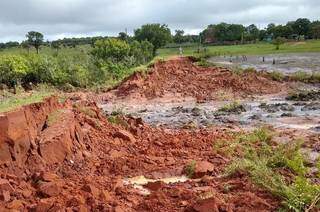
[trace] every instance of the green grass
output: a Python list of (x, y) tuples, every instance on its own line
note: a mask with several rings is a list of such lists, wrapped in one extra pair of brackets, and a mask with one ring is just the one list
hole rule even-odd
[[(251, 179), (253, 183), (267, 190), (276, 196), (282, 199), (282, 206), (285, 211), (304, 211), (311, 208), (319, 209), (320, 186), (311, 182), (311, 180), (307, 177), (308, 169), (305, 165), (305, 161), (303, 156), (300, 151), (302, 145), (301, 141), (292, 142), (284, 145), (278, 145), (272, 142), (272, 132), (266, 129), (262, 128), (256, 130), (251, 133), (236, 136), (235, 141), (227, 142), (230, 144), (225, 146), (225, 151), (228, 152), (229, 145), (232, 152), (231, 157), (233, 162), (226, 168), (225, 173), (228, 176), (232, 175), (240, 171), (247, 173)], [(287, 173), (285, 177), (282, 173)]]
[[(320, 40), (312, 40), (308, 41), (299, 43), (295, 42), (286, 43), (280, 47), (280, 50), (275, 50), (275, 46), (273, 44), (262, 42), (255, 44), (238, 45), (220, 46), (206, 46), (207, 54), (212, 55), (256, 55), (269, 54), (288, 53), (292, 53), (315, 52), (320, 52)], [(167, 57), (179, 54), (179, 48), (166, 48), (164, 49), (159, 49), (157, 54), (161, 57)], [(183, 48), (184, 55), (193, 56), (197, 55), (197, 47), (195, 46), (193, 47), (187, 47)]]
[(245, 107), (241, 104), (238, 102), (236, 101), (225, 105), (218, 109), (218, 112), (235, 113), (239, 113), (244, 112), (246, 111)]
[(192, 160), (194, 161), (192, 161), (186, 166), (185, 171), (188, 177), (191, 178), (193, 177), (195, 171), (196, 165), (196, 161)]
[(33, 103), (40, 102), (45, 98), (50, 96), (54, 94), (54, 92), (52, 91), (35, 91), (31, 93), (24, 93), (8, 97), (6, 97), (0, 101), (0, 113), (7, 112), (15, 109), (20, 107), (24, 105), (32, 104)]

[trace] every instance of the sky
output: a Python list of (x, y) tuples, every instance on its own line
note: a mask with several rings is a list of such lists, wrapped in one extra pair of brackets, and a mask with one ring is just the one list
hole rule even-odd
[(46, 40), (52, 40), (67, 37), (76, 37), (101, 35), (106, 36), (113, 36), (126, 29), (129, 34), (133, 34), (133, 30), (146, 23), (157, 23), (168, 24), (172, 31), (176, 29), (182, 29), (188, 34), (197, 34), (209, 24), (216, 24), (221, 22), (236, 23), (247, 25), (254, 23), (260, 28), (264, 27), (269, 23), (283, 24), (301, 17), (308, 18), (311, 20), (320, 20), (320, 0), (0, 0), (0, 42), (4, 42), (12, 40), (20, 41), (25, 39), (25, 34), (29, 31), (38, 31), (43, 33)]

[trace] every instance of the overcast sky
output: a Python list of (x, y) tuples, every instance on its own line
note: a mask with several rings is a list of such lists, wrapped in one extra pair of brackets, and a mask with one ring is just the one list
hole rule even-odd
[(167, 23), (172, 30), (179, 29), (183, 29), (189, 34), (197, 33), (209, 24), (224, 22), (233, 23), (239, 23), (247, 25), (253, 23), (262, 28), (268, 23), (272, 22), (277, 23), (285, 23), (290, 20), (294, 20), (300, 17), (305, 17), (313, 20), (320, 19), (320, 0), (0, 0), (0, 41), (17, 40), (22, 40), (27, 32), (31, 30), (41, 31), (48, 40), (66, 37), (73, 37), (99, 35), (116, 35), (127, 28), (129, 33), (132, 33), (134, 29), (146, 23)]

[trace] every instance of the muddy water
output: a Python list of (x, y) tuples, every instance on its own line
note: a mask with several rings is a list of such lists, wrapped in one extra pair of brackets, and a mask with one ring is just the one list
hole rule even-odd
[(208, 102), (201, 104), (197, 104), (195, 100), (191, 100), (175, 103), (167, 102), (163, 103), (155, 102), (147, 102), (143, 104), (111, 103), (101, 106), (108, 114), (115, 110), (122, 110), (125, 114), (129, 114), (135, 117), (141, 117), (147, 123), (154, 126), (163, 126), (169, 128), (193, 128), (197, 127), (202, 128), (209, 127), (213, 125), (226, 125), (231, 124), (246, 127), (255, 127), (258, 125), (268, 124), (278, 128), (309, 129), (315, 131), (320, 131), (320, 101), (306, 102), (301, 102), (287, 101), (282, 97), (261, 97), (253, 101), (241, 101), (238, 103), (244, 105), (245, 111), (225, 112), (220, 112), (218, 109), (231, 102), (225, 101), (220, 101)]
[[(286, 73), (290, 73), (300, 71), (311, 72), (316, 71), (320, 71), (320, 53), (292, 53), (288, 54), (274, 54), (255, 56), (247, 56), (246, 62), (242, 56), (233, 56), (229, 55), (214, 57), (208, 60), (219, 65), (226, 66), (247, 68), (250, 67), (255, 68), (256, 70), (279, 71)], [(273, 65), (273, 59), (276, 62)], [(262, 61), (264, 56), (264, 62)]]
[(124, 183), (124, 185), (131, 185), (136, 189), (143, 195), (148, 195), (151, 193), (147, 188), (143, 187), (149, 183), (151, 183), (159, 181), (163, 182), (166, 184), (171, 184), (175, 183), (184, 182), (188, 181), (190, 179), (188, 177), (183, 175), (184, 176), (180, 176), (165, 178), (161, 178), (156, 180), (152, 179), (149, 179), (143, 176), (139, 176), (131, 178), (128, 178), (123, 181)]

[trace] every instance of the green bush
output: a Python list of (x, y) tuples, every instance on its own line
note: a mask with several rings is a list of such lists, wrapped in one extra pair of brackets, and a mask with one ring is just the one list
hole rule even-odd
[(13, 87), (15, 88), (17, 84), (19, 84), (28, 73), (29, 69), (28, 68), (27, 60), (24, 57), (12, 55), (7, 55), (9, 56), (3, 56), (0, 60), (0, 82), (7, 85), (8, 86)]
[(47, 83), (61, 88), (88, 87), (106, 85), (107, 83), (113, 85), (132, 73), (133, 67), (149, 62), (153, 56), (153, 45), (147, 41), (138, 42), (134, 40), (130, 45), (125, 41), (114, 39), (107, 39), (103, 40), (98, 40), (89, 54), (84, 51), (80, 51), (72, 52), (67, 50), (54, 54), (41, 54), (23, 53), (19, 55), (8, 55), (0, 56), (0, 83), (5, 84), (11, 88), (15, 88), (20, 84), (24, 87), (31, 88), (31, 84)]

